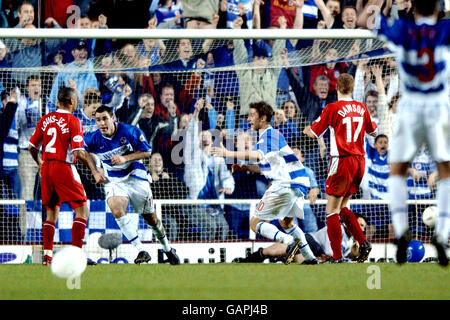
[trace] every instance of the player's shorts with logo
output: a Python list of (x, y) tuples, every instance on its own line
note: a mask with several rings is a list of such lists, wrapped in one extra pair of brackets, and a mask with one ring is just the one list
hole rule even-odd
[(358, 191), (365, 172), (365, 160), (364, 156), (346, 156), (344, 157), (332, 157), (331, 160), (328, 172), (328, 177), (326, 183), (326, 194), (341, 197), (354, 194)]
[(107, 204), (109, 198), (116, 196), (123, 197), (127, 197), (131, 203), (136, 213), (143, 214), (150, 214), (155, 211), (154, 207), (153, 198), (149, 182), (146, 180), (139, 179), (132, 176), (130, 176), (125, 179), (120, 181), (115, 181), (109, 182), (105, 184), (106, 200)]
[(41, 192), (42, 204), (51, 208), (55, 206), (60, 206), (61, 203), (66, 202), (74, 209), (83, 205), (86, 204), (87, 199), (86, 194), (79, 175), (74, 165), (69, 163), (55, 160), (43, 161), (41, 172)]
[(402, 163), (412, 161), (417, 152), (424, 142), (426, 144), (434, 160), (438, 162), (443, 162), (450, 161), (450, 105), (448, 97), (443, 99), (434, 99), (430, 98), (425, 101), (422, 99), (414, 99), (410, 97), (401, 97), (398, 103), (396, 119), (393, 128), (393, 134), (392, 141), (390, 145), (389, 161)]
[(303, 209), (304, 201), (303, 195), (299, 190), (273, 184), (267, 189), (255, 210), (254, 217), (267, 221), (277, 219), (282, 219), (286, 217), (295, 217), (303, 219), (304, 215)]

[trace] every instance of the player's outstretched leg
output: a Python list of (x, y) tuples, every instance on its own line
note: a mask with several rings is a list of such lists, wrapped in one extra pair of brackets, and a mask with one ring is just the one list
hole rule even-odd
[(340, 216), (342, 220), (350, 231), (353, 236), (360, 246), (359, 252), (359, 256), (357, 257), (357, 261), (361, 263), (366, 261), (372, 249), (372, 246), (369, 241), (367, 241), (355, 215), (349, 208), (343, 207), (340, 212)]
[(136, 227), (132, 222), (130, 217), (126, 214), (116, 219), (116, 221), (122, 233), (128, 240), (138, 251), (138, 255), (134, 261), (135, 264), (147, 263), (151, 260), (151, 256), (144, 247), (139, 237), (137, 232)]
[(412, 238), (410, 233), (411, 232), (407, 231), (397, 239), (397, 245), (396, 260), (398, 264), (403, 264), (407, 262), (407, 249), (408, 245)]
[(410, 233), (408, 231), (408, 209), (407, 205), (408, 193), (406, 183), (406, 177), (402, 175), (391, 175), (388, 179), (388, 188), (390, 201), (390, 208), (395, 236), (397, 240), (397, 250), (396, 257), (398, 265), (407, 262), (407, 248), (408, 244), (411, 239)]
[(448, 240), (450, 225), (450, 197), (448, 196), (450, 193), (450, 178), (448, 178), (439, 180), (437, 187), (437, 205), (439, 212), (436, 222), (435, 233), (432, 239), (432, 242), (436, 249), (438, 256), (438, 261), (440, 265), (444, 266), (448, 266), (449, 263), (446, 251)]
[(172, 265), (176, 265), (180, 264), (180, 260), (177, 254), (175, 249), (171, 247), (168, 239), (163, 225), (161, 221), (157, 217), (155, 212), (148, 214), (141, 214), (144, 220), (152, 229), (156, 237), (161, 244), (164, 252), (168, 258), (169, 263)]
[(291, 262), (293, 258), (301, 244), (301, 240), (295, 241), (293, 236), (285, 233), (280, 230), (274, 225), (268, 222), (262, 221), (258, 219), (253, 219), (251, 222), (252, 230), (264, 237), (287, 245), (289, 246), (286, 250), (286, 260), (288, 265)]
[[(304, 233), (298, 226), (294, 224), (294, 226), (288, 229), (284, 229), (286, 233), (293, 236), (295, 240), (300, 241), (298, 248), (294, 252), (289, 252), (289, 246), (286, 255), (286, 264), (289, 264), (293, 259), (299, 250), (305, 260), (305, 264), (318, 264), (318, 262), (309, 246)], [(288, 257), (290, 258), (288, 263)]]

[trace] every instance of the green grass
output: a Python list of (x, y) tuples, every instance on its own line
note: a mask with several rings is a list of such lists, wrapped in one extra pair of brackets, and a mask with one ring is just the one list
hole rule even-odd
[[(189, 264), (176, 266), (152, 264), (139, 266), (122, 264), (89, 266), (81, 277), (81, 289), (68, 290), (65, 280), (54, 277), (48, 268), (37, 265), (0, 265), (0, 300), (17, 299), (43, 299), (124, 300), (229, 300), (256, 300), (347, 299), (398, 299), (402, 300), (417, 299), (450, 300), (450, 284), (448, 268), (444, 269), (436, 264), (408, 264), (401, 266), (394, 264), (367, 264), (320, 265), (314, 266), (271, 264)], [(369, 290), (367, 286), (368, 278), (374, 275), (368, 272), (368, 267), (375, 265), (380, 268), (381, 288)]]

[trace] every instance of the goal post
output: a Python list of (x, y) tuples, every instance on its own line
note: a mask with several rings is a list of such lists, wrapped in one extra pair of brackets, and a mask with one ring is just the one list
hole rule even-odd
[[(16, 110), (6, 123), (10, 124), (9, 137), (16, 137), (3, 145), (10, 170), (2, 172), (0, 200), (1, 245), (40, 245), (42, 241), (42, 224), (45, 214), (40, 204), (39, 174), (27, 150), (27, 142), (41, 116), (56, 109), (57, 90), (63, 85), (77, 88), (79, 109), (74, 113), (82, 122), (85, 136), (97, 128), (92, 114), (99, 105), (107, 105), (113, 108), (117, 121), (139, 126), (153, 150), (152, 157), (143, 161), (153, 179), (151, 184), (156, 210), (164, 225), (168, 236), (184, 262), (232, 261), (233, 257), (244, 256), (246, 252), (272, 243), (250, 231), (249, 219), (259, 203), (269, 181), (260, 175), (246, 172), (230, 172), (235, 161), (214, 159), (209, 153), (210, 147), (222, 144), (232, 150), (244, 150), (254, 147), (257, 137), (247, 123), (248, 103), (267, 100), (274, 109), (273, 126), (279, 130), (313, 175), (315, 191), (305, 203), (305, 211), (314, 222), (298, 221), (306, 233), (325, 227), (325, 181), (327, 176), (329, 143), (328, 138), (318, 141), (307, 138), (301, 131), (315, 120), (324, 104), (336, 98), (335, 89), (337, 76), (346, 71), (355, 77), (354, 99), (367, 104), (382, 133), (391, 138), (399, 83), (395, 60), (382, 43), (368, 30), (194, 30), (54, 29), (0, 29), (0, 60), (4, 49), (5, 64), (0, 64), (0, 91), (2, 95), (2, 110)], [(383, 193), (383, 186), (374, 186), (374, 181), (364, 181), (361, 189), (349, 203), (351, 210), (367, 217), (366, 235), (378, 246), (376, 258), (386, 258), (386, 247), (394, 242), (387, 200), (373, 199)], [(108, 253), (97, 245), (101, 234), (121, 231), (105, 201), (105, 187), (97, 185), (86, 167), (76, 164), (86, 191), (90, 213), (84, 242), (88, 255), (97, 261), (107, 261)], [(427, 190), (426, 184), (434, 170), (425, 153), (417, 162), (417, 175), (410, 180), (409, 221), (414, 237), (428, 244), (433, 230), (422, 223), (421, 214), (426, 207), (436, 204), (434, 187)], [(152, 250), (152, 257), (159, 255), (159, 243), (140, 215), (129, 205), (128, 212), (144, 243)], [(55, 244), (66, 244), (71, 242), (72, 209), (63, 205), (58, 220)], [(137, 250), (124, 238), (116, 257), (131, 261)], [(5, 178), (9, 172), (20, 186)], [(367, 143), (374, 147), (374, 141), (369, 138)]]

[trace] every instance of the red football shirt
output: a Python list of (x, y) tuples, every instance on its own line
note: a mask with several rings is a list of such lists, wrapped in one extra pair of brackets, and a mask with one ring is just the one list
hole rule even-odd
[(37, 124), (35, 131), (30, 139), (30, 143), (37, 149), (42, 145), (42, 158), (44, 161), (49, 160), (57, 160), (69, 163), (75, 163), (76, 160), (73, 153), (74, 150), (84, 149), (83, 144), (84, 139), (82, 127), (80, 120), (67, 111), (59, 109), (58, 110), (50, 113), (42, 117)]
[(329, 127), (330, 131), (330, 156), (339, 156), (360, 155), (364, 156), (365, 152), (364, 147), (364, 133), (374, 133), (377, 129), (376, 124), (372, 121), (367, 107), (362, 103), (349, 99), (345, 99), (327, 105), (322, 112), (318, 119), (312, 124), (311, 129), (316, 138), (322, 136)]

